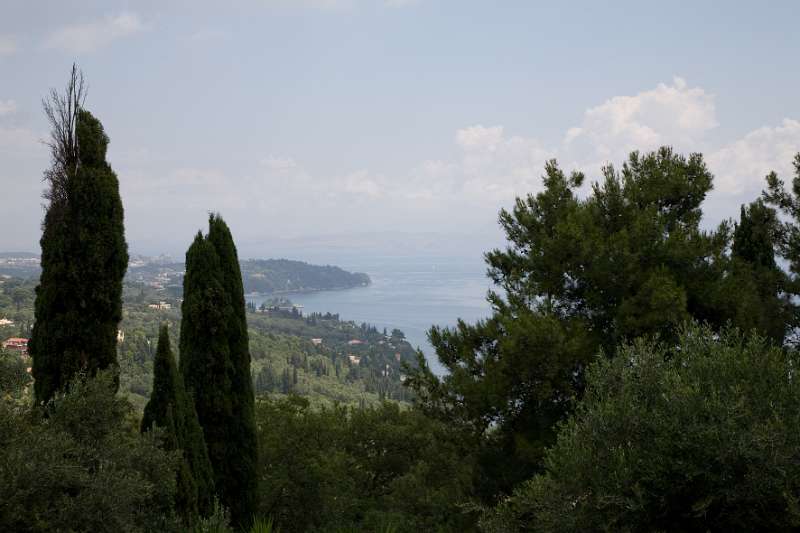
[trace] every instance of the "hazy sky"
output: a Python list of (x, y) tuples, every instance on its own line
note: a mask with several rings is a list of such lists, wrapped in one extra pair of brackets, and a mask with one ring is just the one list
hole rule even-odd
[(370, 254), (377, 241), (411, 253), (417, 246), (476, 255), (497, 238), (496, 212), (519, 195), (539, 190), (544, 160), (556, 157), (566, 170), (581, 168), (594, 180), (605, 162), (620, 163), (628, 151), (670, 144), (682, 151), (703, 151), (717, 180), (706, 210), (710, 221), (737, 215), (739, 204), (757, 195), (767, 171), (774, 168), (788, 179), (792, 155), (800, 149), (800, 8), (796, 2), (581, 2), (485, 1), (453, 0), (275, 0), (215, 2), (126, 1), (49, 2), (0, 0), (0, 250), (37, 250), (42, 214), (41, 175), (49, 159), (40, 141), (48, 135), (40, 101), (50, 87), (62, 87), (75, 60), (90, 82), (87, 106), (102, 121), (110, 137), (109, 160), (119, 176), (129, 245), (133, 252), (181, 254), (211, 209), (220, 212), (232, 227), (242, 256), (311, 255), (310, 249), (352, 248)]

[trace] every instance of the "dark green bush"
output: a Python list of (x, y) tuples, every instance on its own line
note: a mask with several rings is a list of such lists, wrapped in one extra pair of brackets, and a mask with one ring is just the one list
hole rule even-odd
[(654, 342), (638, 341), (622, 348), (614, 360), (598, 360), (588, 372), (588, 391), (576, 412), (560, 429), (557, 443), (546, 456), (546, 471), (526, 483), (484, 520), (485, 529), (492, 531), (796, 531), (800, 524), (800, 384), (797, 373), (800, 358), (796, 352), (774, 347), (760, 337), (748, 338), (734, 331), (716, 335), (706, 328), (691, 327), (682, 333), (676, 348), (669, 349)]

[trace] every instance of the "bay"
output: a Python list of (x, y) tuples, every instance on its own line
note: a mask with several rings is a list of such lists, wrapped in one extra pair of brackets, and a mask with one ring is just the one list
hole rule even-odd
[[(378, 328), (399, 329), (404, 332), (408, 341), (423, 352), (433, 371), (440, 375), (445, 371), (436, 359), (434, 351), (427, 338), (427, 332), (432, 325), (453, 327), (459, 318), (469, 323), (489, 316), (491, 311), (485, 295), (492, 284), (485, 274), (486, 268), (484, 262), (457, 258), (427, 257), (371, 257), (336, 265), (350, 271), (367, 272), (373, 281), (369, 286), (340, 290), (285, 294), (293, 303), (303, 306), (303, 313), (338, 313), (341, 319), (372, 324)], [(272, 295), (248, 294), (247, 300), (259, 305)]]

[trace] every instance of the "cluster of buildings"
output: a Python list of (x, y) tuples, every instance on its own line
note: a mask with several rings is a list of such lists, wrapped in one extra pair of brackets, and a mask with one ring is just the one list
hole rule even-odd
[(11, 337), (2, 342), (2, 347), (6, 350), (12, 352), (16, 352), (23, 356), (23, 357), (27, 357), (28, 353), (28, 338)]
[(39, 257), (29, 254), (25, 254), (20, 256), (8, 256), (0, 257), (0, 266), (5, 267), (20, 268), (35, 269), (40, 267), (41, 262)]

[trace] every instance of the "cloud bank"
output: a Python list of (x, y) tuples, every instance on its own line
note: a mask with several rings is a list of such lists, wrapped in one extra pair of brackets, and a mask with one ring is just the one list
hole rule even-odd
[(91, 52), (103, 48), (118, 39), (126, 37), (145, 31), (147, 27), (137, 13), (123, 12), (118, 15), (106, 17), (102, 19), (68, 26), (58, 29), (45, 40), (45, 48), (59, 49), (69, 53), (77, 54)]
[(714, 144), (714, 132), (719, 122), (714, 95), (677, 77), (673, 81), (633, 95), (616, 96), (586, 110), (579, 124), (566, 129), (560, 140), (550, 144), (540, 139), (511, 134), (501, 125), (470, 125), (452, 134), (457, 158), (422, 161), (411, 165), (404, 171), (377, 171), (360, 167), (342, 175), (313, 175), (295, 155), (268, 154), (245, 171), (233, 173), (220, 169), (180, 168), (159, 176), (143, 172), (121, 172), (124, 196), (133, 218), (151, 219), (161, 209), (165, 218), (175, 220), (175, 210), (219, 210), (251, 231), (245, 238), (256, 238), (260, 234), (282, 235), (398, 229), (449, 231), (494, 230), (498, 209), (511, 204), (516, 196), (539, 192), (545, 161), (556, 158), (564, 170), (584, 170), (590, 182), (598, 178), (603, 164), (621, 164), (632, 150), (649, 151), (668, 144), (681, 152), (702, 151), (715, 177), (715, 202), (706, 209), (713, 220), (737, 215), (739, 202), (752, 200), (762, 188), (765, 174), (773, 169), (788, 178), (793, 154), (800, 150), (800, 122), (788, 118), (778, 125), (762, 127), (738, 139)]

